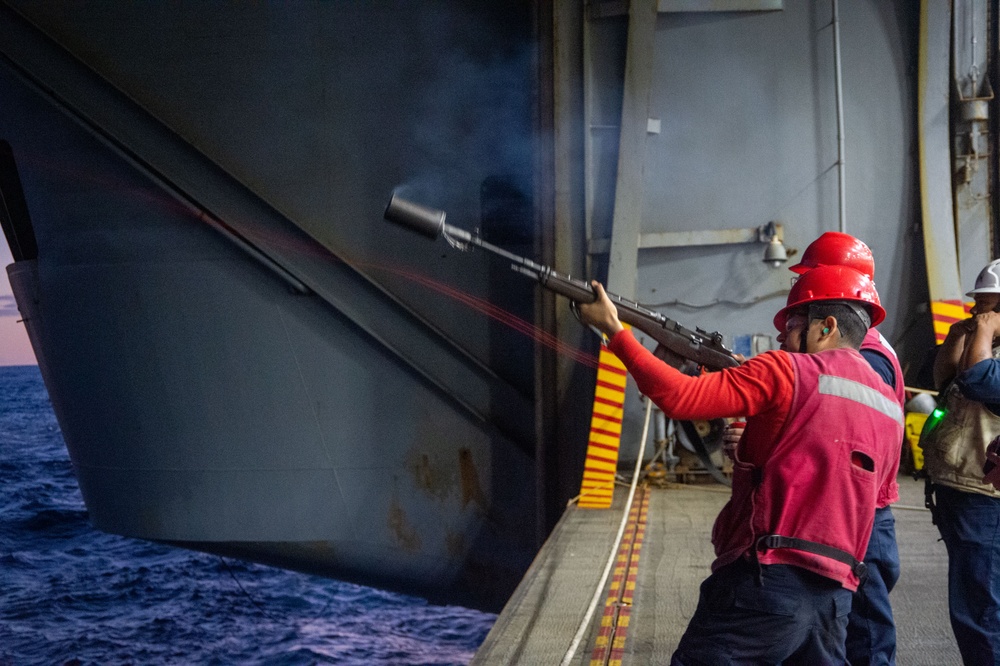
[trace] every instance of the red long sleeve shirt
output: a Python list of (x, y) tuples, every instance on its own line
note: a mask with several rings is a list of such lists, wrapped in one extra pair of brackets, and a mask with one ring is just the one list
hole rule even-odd
[(609, 340), (609, 347), (627, 367), (641, 392), (647, 396), (671, 418), (690, 420), (729, 417), (759, 417), (748, 422), (746, 433), (737, 450), (737, 459), (762, 467), (788, 418), (794, 387), (794, 372), (788, 354), (782, 351), (766, 352), (748, 360), (741, 366), (693, 377), (684, 374), (661, 361), (635, 339), (630, 331), (624, 330)]
[[(902, 413), (891, 387), (883, 382), (857, 350), (836, 349), (805, 355), (793, 355), (782, 351), (765, 352), (740, 366), (692, 378), (661, 362), (627, 331), (616, 334), (608, 344), (629, 370), (640, 389), (670, 417), (688, 420), (747, 415), (747, 425), (736, 452), (732, 497), (715, 522), (712, 539), (717, 555), (713, 571), (755, 550), (760, 536), (778, 534), (832, 547), (859, 559), (863, 557), (871, 533), (877, 490), (886, 483), (898, 457), (897, 443), (902, 437)], [(799, 566), (836, 581), (852, 591), (858, 584), (857, 574), (844, 559), (808, 549), (778, 547), (756, 554), (761, 563)], [(815, 511), (815, 501), (819, 498), (835, 509), (825, 513)]]

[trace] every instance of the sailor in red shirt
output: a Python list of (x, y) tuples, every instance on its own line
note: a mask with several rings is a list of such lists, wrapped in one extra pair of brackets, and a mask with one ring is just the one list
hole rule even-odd
[(609, 336), (609, 347), (622, 360), (639, 387), (669, 418), (704, 419), (746, 415), (747, 426), (735, 455), (732, 498), (718, 516), (712, 533), (717, 557), (702, 587), (698, 607), (670, 663), (836, 664), (846, 662), (844, 641), (852, 594), (864, 574), (863, 558), (871, 531), (877, 494), (899, 453), (883, 432), (903, 433), (903, 414), (892, 391), (857, 352), (869, 327), (885, 318), (873, 285), (867, 277), (845, 266), (825, 266), (808, 271), (796, 282), (774, 323), (784, 335), (781, 351), (766, 352), (737, 367), (692, 378), (659, 360), (622, 327), (613, 304), (596, 281), (597, 302), (579, 305), (582, 320)]

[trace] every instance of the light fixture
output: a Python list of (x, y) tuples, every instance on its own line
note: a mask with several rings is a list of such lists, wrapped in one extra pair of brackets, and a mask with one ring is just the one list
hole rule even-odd
[(772, 221), (760, 227), (760, 242), (767, 242), (763, 259), (764, 263), (776, 268), (789, 259), (781, 237), (781, 226)]
[(769, 242), (765, 250), (763, 261), (776, 268), (788, 260), (787, 253), (780, 239), (773, 237)]
[[(704, 229), (685, 231), (644, 232), (639, 234), (639, 250), (662, 248), (739, 244), (766, 244), (763, 261), (770, 266), (776, 268), (798, 252), (795, 248), (786, 248), (783, 243), (783, 226), (780, 222), (770, 221), (760, 226), (730, 229)], [(611, 239), (591, 239), (588, 250), (591, 255), (595, 255), (610, 252)]]

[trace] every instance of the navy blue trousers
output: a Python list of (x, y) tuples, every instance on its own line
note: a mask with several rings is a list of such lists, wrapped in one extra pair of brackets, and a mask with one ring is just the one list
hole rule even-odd
[(937, 525), (947, 549), (949, 564), (949, 607), (951, 623), (964, 663), (968, 665), (989, 666), (1000, 663), (1000, 499), (980, 494), (959, 491), (945, 486), (935, 485), (935, 514)]
[(895, 521), (889, 506), (876, 510), (872, 533), (864, 559), (869, 571), (865, 580), (854, 595), (848, 622), (846, 647), (848, 660), (851, 666), (894, 666), (896, 662), (896, 632), (889, 595), (900, 575), (900, 564), (894, 526)]
[(772, 664), (820, 666), (844, 664), (847, 618), (851, 605), (851, 593), (835, 581), (794, 566), (782, 565), (759, 565), (755, 562), (741, 559), (712, 573), (702, 584), (697, 608), (671, 660), (671, 666), (767, 665)]

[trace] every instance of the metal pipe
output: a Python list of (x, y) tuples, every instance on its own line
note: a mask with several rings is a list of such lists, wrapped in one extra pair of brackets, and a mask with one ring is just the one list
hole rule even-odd
[(838, 173), (839, 195), (839, 231), (846, 234), (846, 201), (845, 152), (845, 139), (843, 115), (843, 97), (841, 56), (839, 26), (838, 0), (832, 0), (832, 17), (834, 41), (836, 94), (838, 138)]

